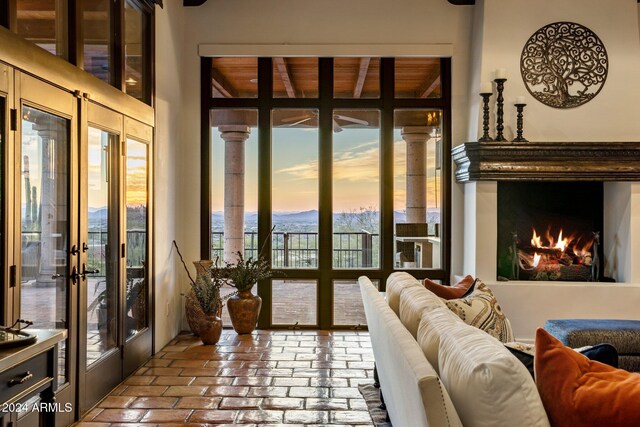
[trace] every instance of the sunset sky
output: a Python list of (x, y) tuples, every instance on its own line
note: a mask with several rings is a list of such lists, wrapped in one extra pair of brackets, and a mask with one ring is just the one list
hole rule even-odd
[[(274, 128), (273, 133), (272, 161), (273, 165), (272, 186), (273, 211), (301, 211), (318, 209), (318, 132), (316, 128)], [(341, 133), (334, 133), (333, 175), (334, 211), (340, 212), (367, 207), (379, 208), (379, 129), (351, 129), (345, 128)], [(252, 128), (251, 134), (245, 145), (245, 212), (257, 212), (257, 128)], [(224, 142), (214, 127), (212, 135), (212, 211), (223, 211), (224, 159)], [(400, 211), (405, 209), (406, 146), (397, 129), (394, 133), (394, 210)], [(428, 144), (427, 162), (428, 166), (427, 193), (429, 207), (436, 208), (435, 142), (432, 138)]]

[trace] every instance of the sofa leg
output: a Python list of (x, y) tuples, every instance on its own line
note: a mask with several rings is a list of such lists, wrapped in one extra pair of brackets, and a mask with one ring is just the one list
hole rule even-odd
[(378, 374), (377, 367), (374, 362), (374, 368), (373, 372), (374, 384), (373, 382), (374, 387), (379, 388), (380, 388), (380, 386)]
[(380, 390), (379, 395), (381, 403), (379, 406), (380, 409), (386, 410), (386, 405), (384, 401), (384, 396), (383, 398), (382, 390)]

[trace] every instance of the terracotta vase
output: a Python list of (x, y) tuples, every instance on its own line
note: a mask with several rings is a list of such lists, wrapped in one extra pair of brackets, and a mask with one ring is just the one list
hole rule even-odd
[(262, 303), (262, 299), (258, 296), (251, 293), (251, 290), (246, 290), (242, 291), (239, 291), (238, 294), (232, 297), (227, 301), (227, 305), (232, 324), (235, 331), (239, 334), (249, 334), (255, 330)]
[(198, 325), (199, 334), (200, 338), (205, 345), (213, 345), (217, 344), (220, 338), (222, 330), (222, 321), (219, 317), (214, 314), (206, 315), (200, 321)]

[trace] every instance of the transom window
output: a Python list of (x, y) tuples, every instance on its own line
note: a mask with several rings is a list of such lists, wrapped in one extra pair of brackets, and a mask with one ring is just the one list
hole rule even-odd
[(366, 323), (356, 279), (366, 274), (383, 290), (388, 274), (403, 269), (416, 276), (446, 281), (449, 275), (450, 219), (450, 60), (445, 58), (381, 58), (363, 57), (341, 58), (245, 58), (202, 58), (203, 116), (209, 119), (202, 124), (203, 185), (201, 257), (234, 262), (239, 251), (246, 257), (267, 256), (275, 272), (274, 278), (259, 284), (258, 293), (264, 298), (259, 327), (362, 328)]

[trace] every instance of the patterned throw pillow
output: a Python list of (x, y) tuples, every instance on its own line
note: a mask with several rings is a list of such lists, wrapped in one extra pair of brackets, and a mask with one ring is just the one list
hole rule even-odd
[(514, 341), (514, 335), (509, 321), (504, 314), (496, 298), (487, 285), (483, 283), (480, 279), (476, 279), (475, 290), (468, 296), (458, 299), (446, 300), (445, 302), (449, 309), (461, 318), (465, 323), (478, 328), (488, 333), (502, 342), (507, 342)]

